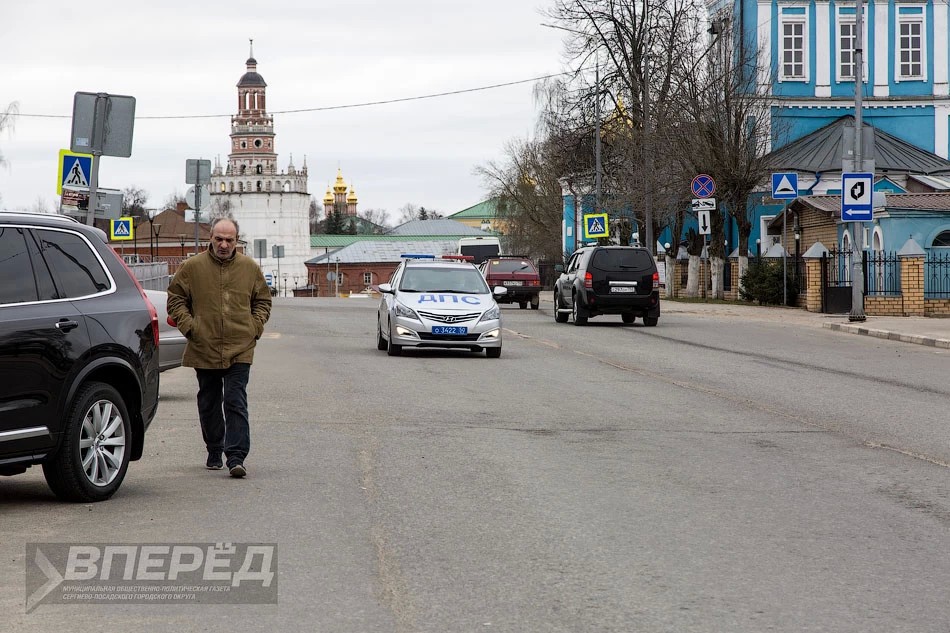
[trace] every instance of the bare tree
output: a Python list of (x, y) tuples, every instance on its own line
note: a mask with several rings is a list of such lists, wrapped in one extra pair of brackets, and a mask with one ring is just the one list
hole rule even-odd
[(496, 201), (498, 217), (503, 220), (506, 228), (506, 250), (549, 261), (561, 261), (561, 241), (562, 193), (559, 178), (563, 165), (557, 158), (557, 145), (552, 141), (512, 141), (505, 147), (506, 161), (501, 165), (491, 162), (476, 169), (476, 174), (482, 176), (490, 192), (490, 197)]
[(367, 209), (359, 212), (358, 216), (375, 227), (373, 232), (381, 233), (390, 228), (388, 212), (384, 209)]
[[(686, 172), (711, 174), (717, 184), (717, 200), (736, 223), (739, 239), (739, 279), (747, 268), (748, 241), (752, 228), (752, 209), (749, 204), (750, 195), (768, 178), (769, 168), (764, 158), (770, 134), (769, 101), (758, 81), (757, 52), (742, 45), (742, 34), (729, 28), (730, 17), (717, 17), (717, 38), (697, 56), (694, 70), (678, 79), (679, 90), (675, 95), (675, 131), (667, 139)], [(725, 262), (725, 212), (710, 213), (711, 225), (709, 253), (714, 298), (723, 298), (723, 270)]]
[(164, 201), (163, 205), (163, 209), (175, 209), (179, 203), (185, 203), (186, 201), (185, 195), (179, 191), (176, 190), (167, 195)]
[(147, 214), (145, 206), (148, 200), (148, 193), (144, 190), (133, 185), (122, 190), (122, 211), (123, 215), (130, 216), (136, 218), (137, 220), (147, 216)]
[(310, 234), (316, 234), (322, 218), (324, 209), (315, 196), (311, 196), (308, 209), (309, 225), (309, 230)]

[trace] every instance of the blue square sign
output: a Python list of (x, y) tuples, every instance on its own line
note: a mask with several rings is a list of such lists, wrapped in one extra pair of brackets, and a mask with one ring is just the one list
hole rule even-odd
[(775, 173), (771, 174), (771, 197), (774, 199), (794, 199), (798, 197), (798, 174), (794, 172), (784, 172), (782, 173)]
[(847, 222), (867, 222), (873, 220), (873, 181), (874, 175), (870, 173), (842, 173), (842, 194), (841, 220)]

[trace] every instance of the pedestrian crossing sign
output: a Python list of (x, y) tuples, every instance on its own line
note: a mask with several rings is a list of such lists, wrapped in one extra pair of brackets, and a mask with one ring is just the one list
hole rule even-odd
[(130, 241), (134, 239), (133, 217), (120, 217), (122, 218), (110, 220), (110, 238), (114, 241)]
[(92, 166), (92, 155), (88, 154), (74, 153), (68, 150), (62, 149), (59, 152), (59, 159), (57, 185), (57, 195), (62, 195), (63, 186), (73, 189), (88, 189)]
[(586, 214), (583, 216), (584, 222), (584, 239), (609, 237), (608, 214), (604, 213), (598, 214)]

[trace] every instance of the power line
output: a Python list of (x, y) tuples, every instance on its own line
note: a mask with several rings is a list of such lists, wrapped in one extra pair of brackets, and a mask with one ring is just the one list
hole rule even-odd
[[(415, 101), (489, 90), (538, 81), (569, 74), (571, 73), (556, 73), (548, 75), (479, 87), (408, 97), (351, 104), (273, 111), (268, 114), (290, 114), (325, 111), (366, 107)], [(200, 119), (233, 117), (232, 113), (226, 114), (182, 115), (136, 116), (138, 120)], [(55, 115), (24, 113), (11, 113), (11, 116), (38, 118), (71, 118), (73, 115)]]

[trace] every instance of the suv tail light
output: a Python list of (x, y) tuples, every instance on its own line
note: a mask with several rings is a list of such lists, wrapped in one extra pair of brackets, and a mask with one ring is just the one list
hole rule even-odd
[(585, 273), (584, 282), (584, 287), (587, 289), (592, 289), (592, 275), (589, 271)]
[(660, 282), (659, 276), (659, 272), (654, 272), (653, 275), (652, 280), (654, 288), (658, 287)]
[(115, 250), (110, 248), (117, 259), (121, 264), (138, 289), (149, 310), (151, 320), (153, 335), (153, 341), (157, 349), (159, 345), (159, 327), (157, 311), (155, 307), (149, 299), (144, 289), (124, 260)]

